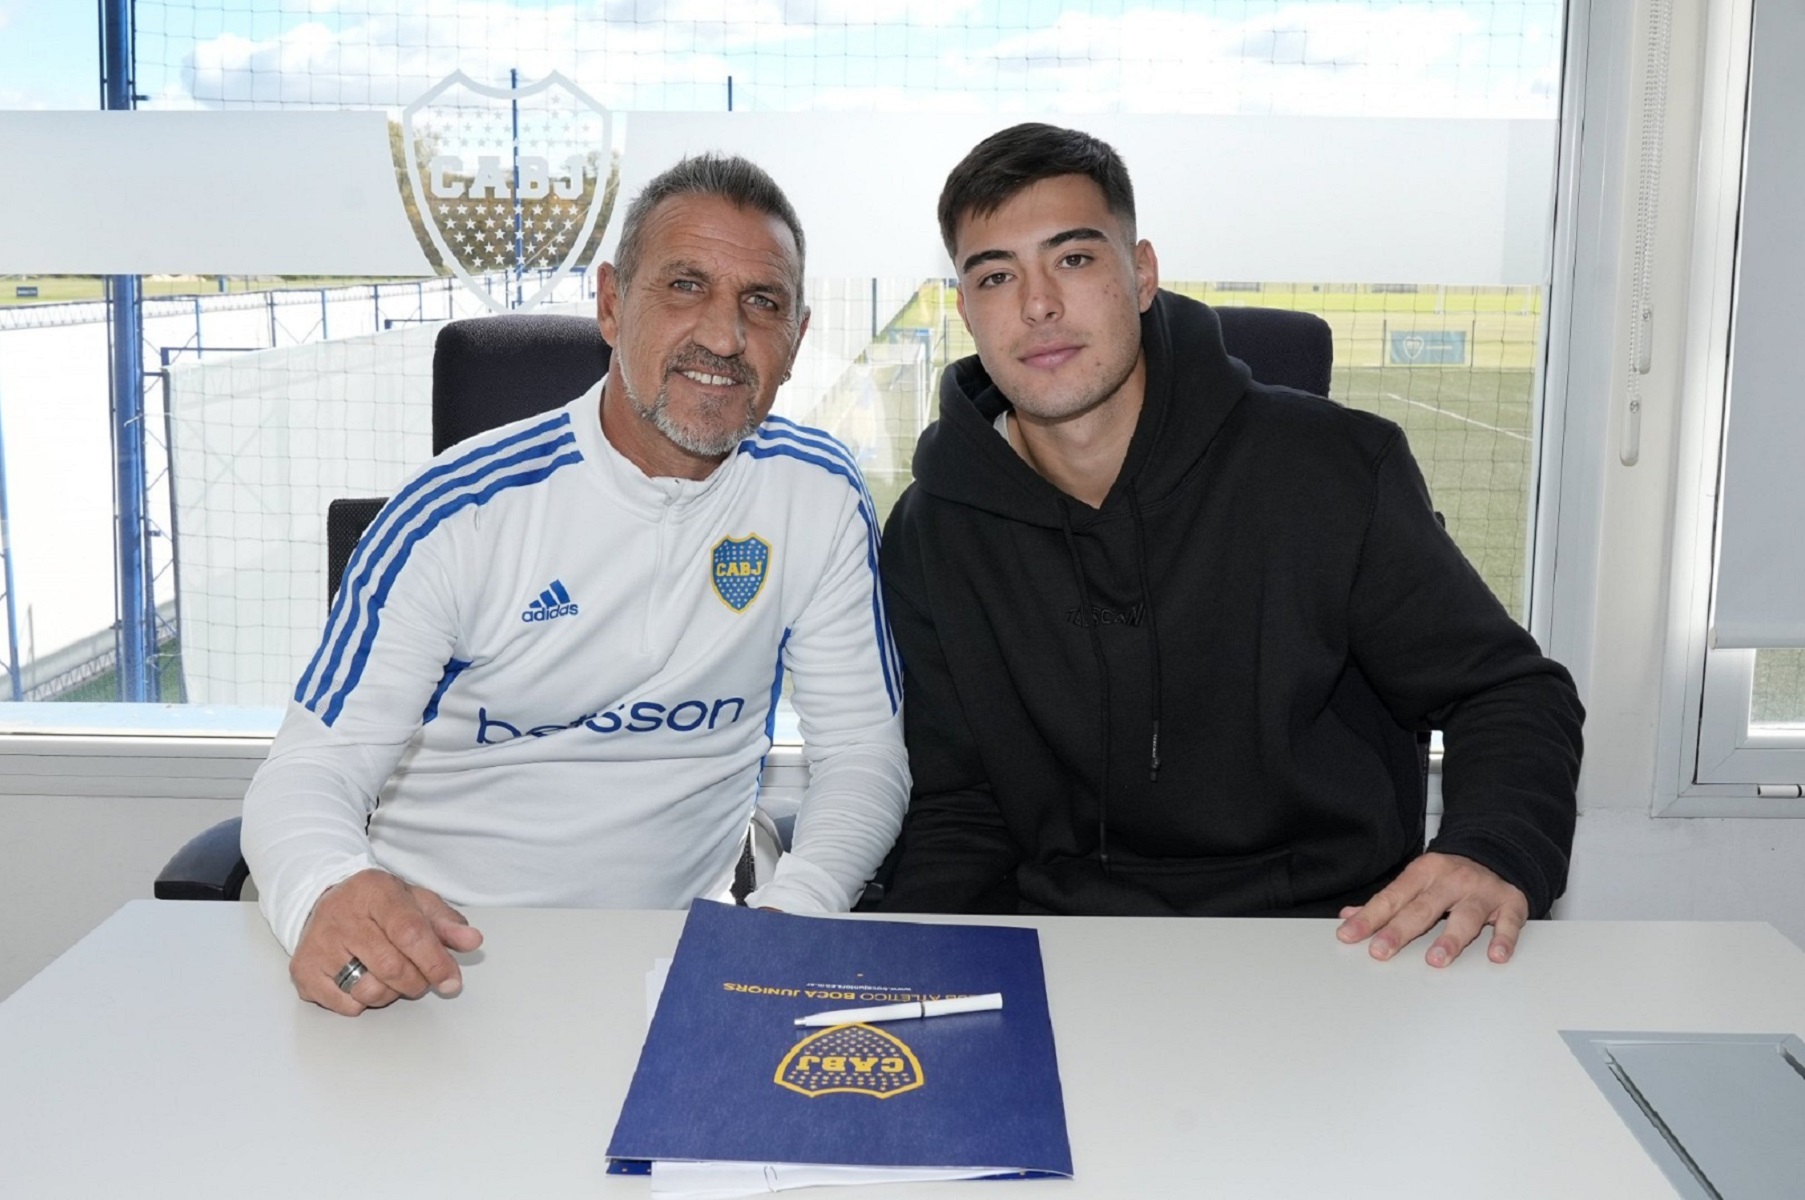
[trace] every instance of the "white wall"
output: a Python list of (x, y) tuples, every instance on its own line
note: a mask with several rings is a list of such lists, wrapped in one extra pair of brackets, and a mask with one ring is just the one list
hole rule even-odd
[(169, 857), (196, 833), (238, 813), (245, 784), (267, 747), (267, 738), (222, 738), (180, 747), (172, 738), (118, 737), (97, 751), (92, 739), (47, 735), (0, 735), (0, 998), (37, 973), (126, 901), (151, 896), (153, 880)]
[(151, 883), (167, 859), (192, 835), (238, 812), (238, 801), (198, 799), (0, 795), (0, 925), (0, 999), (41, 970), (126, 901), (151, 896)]

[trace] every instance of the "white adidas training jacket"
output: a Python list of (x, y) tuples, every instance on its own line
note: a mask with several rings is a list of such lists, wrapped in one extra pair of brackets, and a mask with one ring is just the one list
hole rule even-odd
[(372, 865), (438, 892), (455, 905), (674, 908), (724, 887), (738, 858), (786, 668), (812, 771), (789, 853), (753, 901), (793, 911), (845, 910), (892, 843), (908, 798), (908, 772), (901, 734), (901, 675), (877, 587), (877, 515), (849, 452), (828, 435), (773, 416), (705, 481), (647, 477), (609, 445), (599, 426), (600, 385), (561, 410), (486, 433), (444, 452), (398, 491), (365, 535), (347, 569), (319, 650), (302, 676), (277, 739), (244, 800), (243, 846), (271, 927), (292, 954), (315, 901), (328, 886)]

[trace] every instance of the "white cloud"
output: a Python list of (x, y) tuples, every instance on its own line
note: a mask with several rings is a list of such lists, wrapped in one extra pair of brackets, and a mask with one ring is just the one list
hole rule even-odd
[(948, 25), (968, 15), (980, 7), (980, 0), (784, 0), (782, 7), (785, 21), (796, 25), (829, 24), (873, 25), (906, 24), (919, 27), (934, 27)]
[(457, 69), (484, 83), (506, 85), (510, 68), (531, 80), (561, 70), (606, 103), (622, 107), (713, 107), (730, 71), (724, 56), (737, 45), (760, 36), (756, 25), (611, 23), (584, 16), (573, 4), (525, 11), (493, 0), (424, 0), (400, 15), (378, 16), (344, 24), (338, 31), (318, 22), (291, 27), (276, 38), (256, 41), (228, 33), (196, 45), (185, 58), (180, 78), (159, 89), (159, 101), (185, 94), (207, 106), (263, 105), (400, 108)]
[(973, 87), (995, 94), (1004, 110), (1019, 110), (1022, 99), (1058, 111), (1108, 111), (1456, 116), (1553, 116), (1549, 79), (1558, 62), (1539, 70), (1537, 52), (1525, 67), (1518, 40), (1490, 39), (1468, 12), (1417, 5), (1376, 11), (1353, 5), (1302, 4), (1280, 10), (1274, 17), (1226, 23), (1206, 14), (1139, 10), (1116, 16), (1066, 13), (1053, 26), (1003, 40), (986, 51), (947, 63)]
[(1240, 56), (1275, 64), (1318, 65), (1413, 62), (1427, 64), (1447, 63), (1457, 56), (1463, 39), (1469, 39), (1481, 33), (1476, 16), (1459, 8), (1413, 6), (1376, 10), (1359, 7), (1318, 3), (1293, 5), (1280, 10), (1270, 20), (1241, 22), (1230, 31), (1240, 38)]
[[(519, 9), (504, 0), (404, 0), (399, 13), (303, 22), (266, 41), (225, 34), (192, 47), (179, 78), (160, 82), (157, 105), (373, 106), (397, 110), (456, 69), (486, 83), (505, 84), (511, 67), (530, 79), (560, 70), (609, 106), (621, 109), (711, 109), (725, 105), (725, 80), (732, 74), (739, 108), (922, 109), (1016, 112), (1175, 111), (1179, 112), (1551, 116), (1559, 89), (1555, 6), (1527, 0), (1518, 17), (1548, 8), (1547, 22), (1493, 36), (1473, 8), (1420, 3), (1376, 10), (1360, 4), (1297, 2), (1265, 18), (1226, 21), (1205, 13), (1137, 9), (1112, 15), (1065, 11), (1050, 25), (1024, 32), (947, 24), (970, 15), (977, 0), (612, 0)], [(310, 0), (318, 12), (338, 8), (338, 0)], [(856, 42), (865, 53), (843, 56), (837, 48)]]

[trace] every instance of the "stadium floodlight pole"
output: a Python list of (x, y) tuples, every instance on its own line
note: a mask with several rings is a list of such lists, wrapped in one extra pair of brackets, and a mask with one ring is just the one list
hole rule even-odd
[(3, 567), (3, 575), (8, 658), (7, 662), (12, 700), (18, 702), (24, 699), (18, 644), (17, 611), (13, 557), (9, 536), (8, 505), (3, 423), (0, 421), (0, 563)]
[[(151, 699), (150, 670), (155, 648), (154, 609), (145, 603), (152, 586), (147, 542), (142, 317), (137, 275), (117, 275), (108, 278), (111, 349), (111, 384), (115, 463), (118, 630), (116, 635), (119, 699), (142, 702)], [(129, 110), (135, 107), (135, 58), (132, 42), (134, 23), (133, 0), (103, 0), (102, 24), (104, 105), (107, 110)]]
[(519, 107), (518, 98), (518, 69), (513, 67), (510, 71), (512, 134), (514, 242), (515, 256), (515, 308), (523, 306), (523, 277), (525, 265), (523, 235), (523, 206), (521, 194)]

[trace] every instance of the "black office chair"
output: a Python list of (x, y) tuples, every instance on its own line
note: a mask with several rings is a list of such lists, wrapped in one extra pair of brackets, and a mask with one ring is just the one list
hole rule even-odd
[[(591, 317), (533, 314), (478, 318), (447, 323), (435, 341), (432, 399), (433, 454), (487, 429), (558, 407), (588, 390), (607, 370), (610, 351)], [(1256, 380), (1327, 396), (1333, 360), (1333, 334), (1325, 320), (1313, 314), (1272, 308), (1216, 308), (1229, 354), (1246, 362)], [(174, 855), (155, 881), (154, 894), (159, 899), (238, 900), (249, 874), (239, 849), (240, 820), (234, 817), (199, 834)], [(328, 509), (328, 599), (335, 595), (358, 538), (382, 508), (382, 497), (333, 500)], [(750, 840), (736, 876), (735, 893), (743, 895), (753, 880)], [(780, 822), (782, 840), (786, 842), (791, 821)]]
[(1332, 330), (1324, 319), (1313, 313), (1257, 307), (1218, 307), (1213, 310), (1220, 320), (1226, 352), (1248, 365), (1254, 379), (1266, 384), (1293, 388), (1316, 396), (1329, 397), (1334, 351)]

